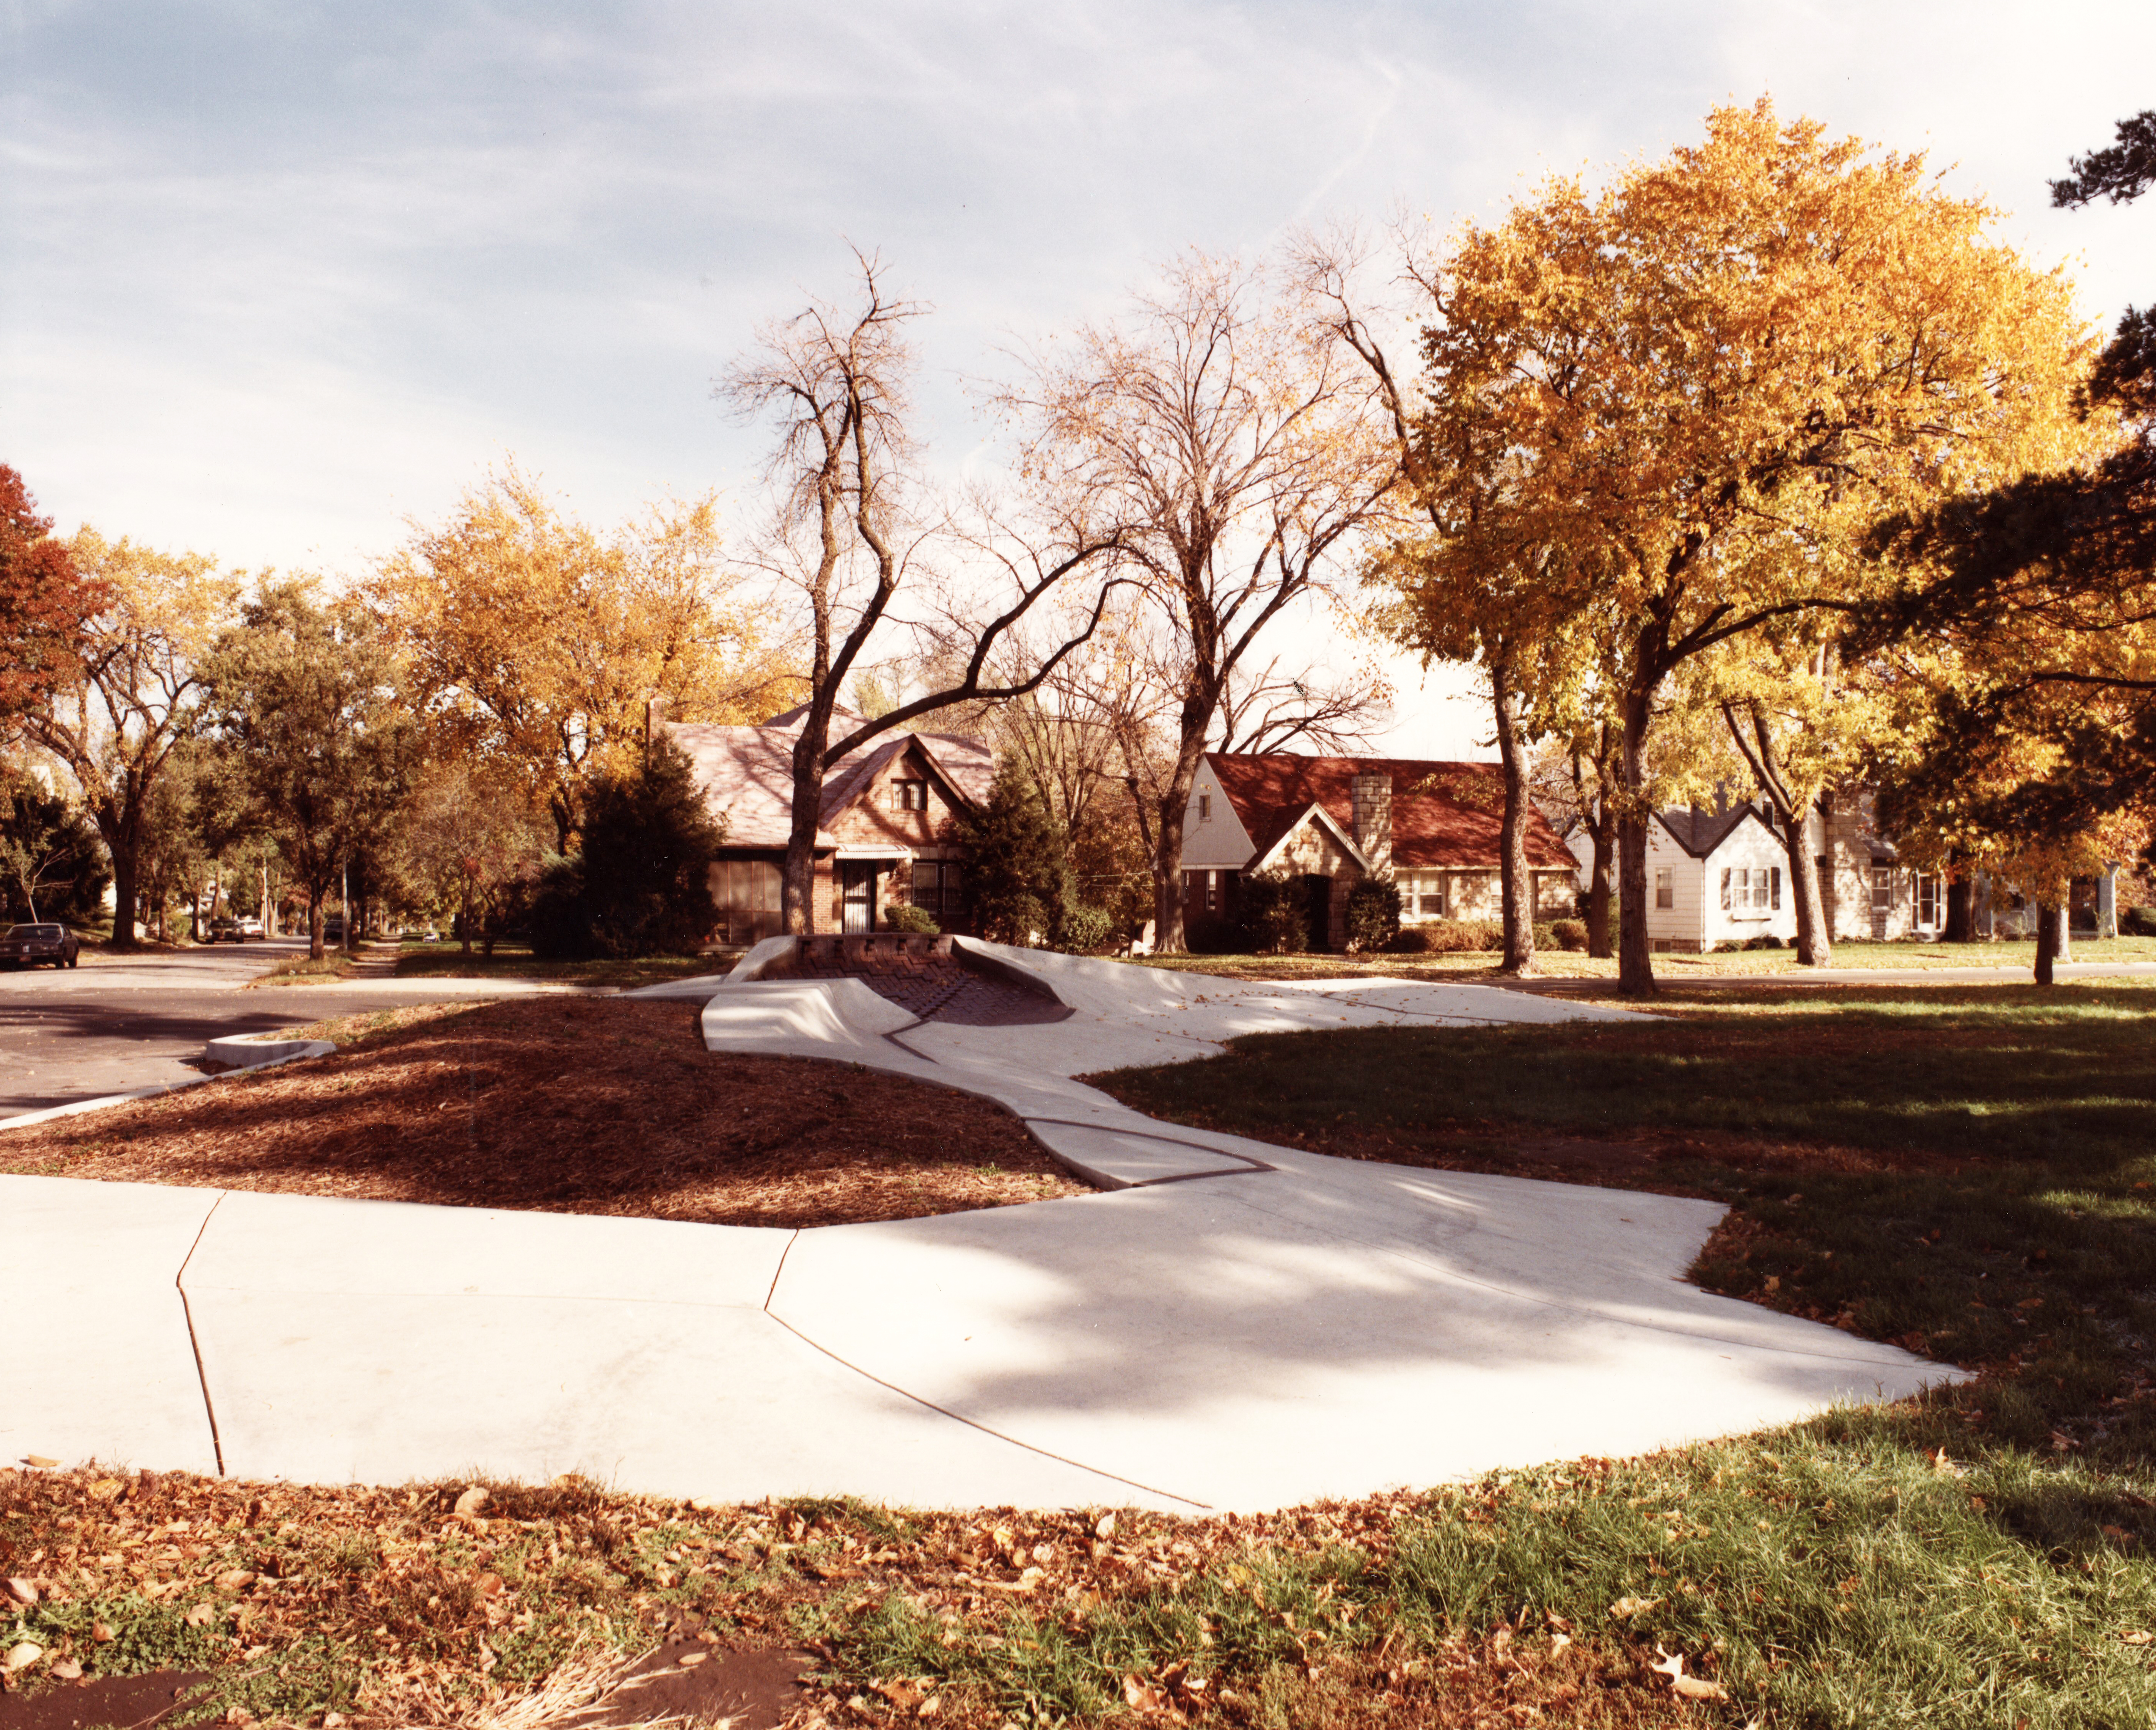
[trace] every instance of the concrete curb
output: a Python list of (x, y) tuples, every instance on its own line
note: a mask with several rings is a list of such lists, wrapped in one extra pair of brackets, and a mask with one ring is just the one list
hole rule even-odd
[(317, 1040), (297, 1040), (264, 1034), (244, 1034), (219, 1037), (208, 1041), (204, 1047), (204, 1059), (239, 1069), (250, 1069), (274, 1063), (332, 1054), (336, 1048), (332, 1042)]

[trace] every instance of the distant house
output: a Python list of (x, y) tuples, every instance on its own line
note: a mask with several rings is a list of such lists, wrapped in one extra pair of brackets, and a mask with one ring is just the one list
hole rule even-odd
[[(1185, 817), (1183, 859), (1185, 922), (1231, 914), (1243, 875), (1279, 870), (1304, 879), (1313, 942), (1335, 949), (1345, 943), (1347, 899), (1355, 883), (1368, 878), (1389, 878), (1401, 890), (1404, 924), (1445, 918), (1499, 919), (1502, 773), (1493, 764), (1366, 757), (1214, 752), (1206, 754), (1197, 772)], [(1573, 861), (1546, 819), (1537, 810), (1530, 814), (1527, 849), (1538, 918), (1570, 916), (1574, 911)]]
[[(824, 778), (816, 834), (811, 916), (813, 932), (865, 933), (879, 928), (894, 905), (921, 906), (947, 932), (967, 930), (966, 850), (955, 836), (955, 817), (986, 800), (994, 777), (993, 751), (978, 740), (952, 735), (901, 732), (879, 739), (835, 764)], [(688, 754), (714, 814), (726, 823), (726, 843), (711, 875), (712, 899), (719, 910), (716, 941), (742, 945), (781, 932), (780, 880), (789, 837), (793, 803), (792, 757), (804, 711), (791, 711), (757, 726), (667, 722), (662, 705), (654, 704), (652, 724)], [(859, 724), (860, 716), (834, 716), (834, 735)]]
[(1674, 808), (1656, 812), (1648, 825), (1648, 886), (1647, 929), (1650, 947), (1658, 950), (1698, 952), (1743, 944), (1765, 935), (1791, 942), (1796, 931), (1794, 886), (1788, 883), (1788, 855), (1782, 837), (1757, 806), (1744, 803), (1719, 814), (1696, 809)]

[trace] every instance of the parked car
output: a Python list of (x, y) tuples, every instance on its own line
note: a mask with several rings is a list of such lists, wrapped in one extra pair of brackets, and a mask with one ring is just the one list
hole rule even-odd
[(331, 914), (325, 916), (323, 927), (324, 939), (326, 943), (341, 945), (344, 939), (346, 922), (342, 914)]
[(241, 941), (264, 939), (265, 936), (263, 922), (259, 918), (251, 916), (243, 916), (237, 921)]
[(208, 927), (208, 940), (213, 944), (222, 942), (240, 942), (244, 941), (239, 923), (236, 919), (228, 916), (221, 916), (211, 920)]
[(48, 963), (59, 967), (75, 968), (79, 963), (79, 943), (73, 933), (59, 924), (13, 924), (0, 939), (0, 966), (11, 968)]

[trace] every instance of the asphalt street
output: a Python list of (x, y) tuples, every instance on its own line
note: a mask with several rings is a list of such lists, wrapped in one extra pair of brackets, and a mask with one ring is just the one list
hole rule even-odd
[(224, 1034), (281, 1029), (336, 1016), (411, 1004), (520, 994), (531, 986), (466, 981), (384, 979), (250, 988), (248, 982), (301, 946), (296, 940), (125, 957), (88, 955), (76, 970), (38, 969), (0, 973), (0, 1117), (192, 1077), (206, 1040)]

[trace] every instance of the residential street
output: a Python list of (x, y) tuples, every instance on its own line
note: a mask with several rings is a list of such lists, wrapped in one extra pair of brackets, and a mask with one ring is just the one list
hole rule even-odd
[(85, 957), (77, 970), (40, 969), (0, 973), (0, 1117), (192, 1076), (206, 1040), (223, 1034), (271, 1030), (398, 1004), (492, 998), (547, 988), (515, 982), (383, 979), (249, 989), (246, 983), (302, 946), (297, 939), (128, 957)]

